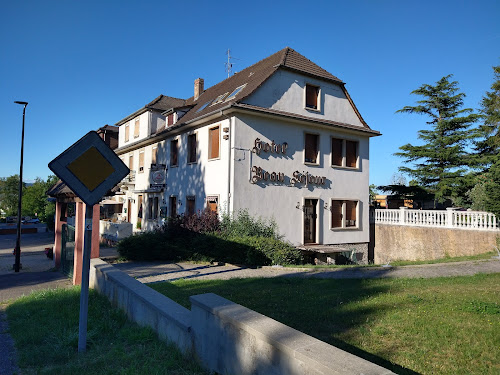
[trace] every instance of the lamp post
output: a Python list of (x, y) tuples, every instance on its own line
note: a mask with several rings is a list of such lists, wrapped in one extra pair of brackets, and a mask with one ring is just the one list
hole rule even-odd
[(17, 234), (15, 252), (15, 263), (13, 266), (15, 272), (19, 272), (20, 268), (20, 254), (21, 250), (20, 247), (21, 225), (21, 213), (22, 201), (22, 197), (23, 165), (24, 138), (25, 118), (25, 110), (29, 102), (15, 101), (16, 104), (24, 105), (23, 112), (22, 130), (21, 149), (20, 167), (19, 180), (18, 208), (17, 219)]

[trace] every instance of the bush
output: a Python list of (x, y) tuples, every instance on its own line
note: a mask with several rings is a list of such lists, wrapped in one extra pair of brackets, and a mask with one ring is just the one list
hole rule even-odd
[(204, 211), (190, 216), (181, 216), (169, 221), (167, 225), (158, 231), (143, 233), (126, 238), (118, 243), (118, 251), (121, 256), (131, 260), (160, 260), (177, 261), (181, 260), (202, 261), (217, 261), (254, 266), (277, 264), (284, 265), (301, 263), (303, 259), (300, 251), (282, 240), (277, 231), (277, 226), (275, 222), (251, 218), (247, 211), (240, 211), (234, 220), (226, 215), (221, 223), (218, 219), (217, 214), (210, 211)]
[(278, 232), (278, 227), (274, 219), (266, 220), (260, 217), (257, 219), (251, 217), (246, 209), (242, 209), (235, 215), (223, 215), (221, 226), (221, 231), (228, 237), (245, 237), (250, 236), (280, 239), (283, 237)]

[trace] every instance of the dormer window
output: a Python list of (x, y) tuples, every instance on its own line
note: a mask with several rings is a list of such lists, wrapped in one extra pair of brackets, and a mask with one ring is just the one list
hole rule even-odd
[(319, 111), (320, 109), (320, 88), (317, 86), (309, 84), (306, 84), (305, 91), (305, 105), (306, 109), (310, 109)]
[(172, 113), (167, 116), (167, 126), (172, 126), (174, 123), (174, 113)]
[(236, 97), (236, 95), (247, 85), (245, 84), (243, 85), (238, 87), (224, 100), (227, 101), (228, 101)]

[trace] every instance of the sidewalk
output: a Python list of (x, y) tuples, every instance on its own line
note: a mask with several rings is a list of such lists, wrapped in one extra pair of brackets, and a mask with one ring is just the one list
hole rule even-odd
[(483, 260), (394, 267), (356, 267), (334, 268), (300, 268), (278, 267), (264, 267), (255, 269), (231, 265), (207, 265), (188, 263), (135, 262), (115, 263), (114, 266), (143, 283), (151, 283), (184, 279), (198, 279), (202, 280), (213, 279), (220, 279), (225, 280), (235, 278), (268, 277), (306, 277), (327, 279), (370, 278), (429, 278), (474, 275), (480, 273), (500, 273), (500, 260), (493, 258), (489, 260)]

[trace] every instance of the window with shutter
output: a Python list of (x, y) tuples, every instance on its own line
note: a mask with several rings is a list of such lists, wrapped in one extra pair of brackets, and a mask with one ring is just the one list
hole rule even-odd
[(306, 132), (305, 137), (305, 161), (306, 163), (310, 163), (317, 164), (318, 162), (318, 152), (319, 136), (316, 134), (307, 134)]
[(167, 126), (170, 126), (174, 124), (174, 114), (172, 113), (167, 116)]
[(217, 213), (218, 211), (218, 196), (207, 196), (206, 200), (207, 204), (207, 207), (209, 210)]
[(151, 162), (152, 164), (156, 164), (157, 162), (157, 153), (158, 149), (157, 146), (154, 146), (152, 149), (152, 157)]
[(332, 165), (337, 166), (342, 166), (343, 160), (343, 141), (342, 139), (332, 138)]
[(139, 153), (139, 173), (143, 173), (144, 171), (144, 150), (141, 150)]
[(179, 140), (175, 139), (170, 142), (170, 167), (171, 165), (173, 167), (178, 166), (178, 141)]
[(139, 137), (140, 131), (140, 119), (138, 118), (135, 119), (134, 134), (134, 138), (135, 138)]
[(219, 157), (219, 145), (220, 131), (220, 127), (218, 126), (213, 128), (209, 129), (209, 159), (214, 159)]
[(134, 157), (132, 152), (129, 156), (129, 169), (132, 170), (130, 171), (135, 170), (134, 167)]
[(357, 165), (357, 142), (353, 141), (346, 140), (345, 145), (346, 143), (346, 166), (349, 167), (355, 168)]
[(196, 133), (188, 135), (188, 157), (187, 162), (190, 163), (196, 163), (197, 159), (197, 150)]
[(342, 213), (342, 201), (334, 200), (332, 200), (331, 207), (331, 227), (334, 228), (341, 228), (342, 226), (342, 218), (343, 220)]
[(310, 85), (311, 84), (306, 84), (305, 93), (306, 97), (305, 104), (306, 108), (311, 109), (318, 110), (319, 108), (319, 94), (320, 90), (318, 86)]
[(345, 201), (346, 209), (345, 227), (357, 227), (356, 220), (357, 202), (355, 201)]
[(186, 214), (189, 216), (191, 216), (195, 214), (195, 197), (193, 196), (187, 196), (186, 199)]
[(125, 142), (128, 142), (129, 140), (129, 132), (130, 134), (129, 128), (129, 124), (126, 124), (125, 127)]

